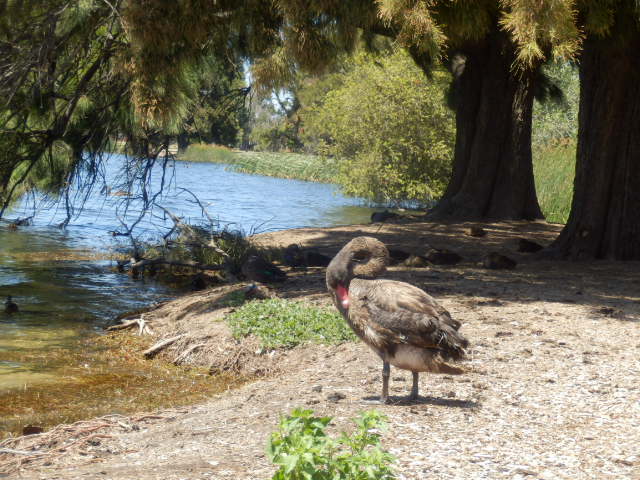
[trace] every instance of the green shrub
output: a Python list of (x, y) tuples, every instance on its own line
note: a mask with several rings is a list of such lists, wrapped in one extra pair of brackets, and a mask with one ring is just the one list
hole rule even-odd
[(532, 133), (532, 144), (534, 148), (546, 148), (574, 143), (577, 137), (578, 124), (579, 94), (580, 87), (577, 67), (567, 62), (555, 62), (543, 67), (544, 73), (562, 92), (562, 98), (549, 98), (543, 103), (538, 101), (534, 102)]
[(343, 84), (327, 94), (323, 101), (305, 113), (305, 131), (308, 136), (325, 140), (321, 151), (340, 160), (340, 173), (338, 181), (345, 194), (362, 197), (375, 202), (401, 204), (417, 202), (426, 205), (441, 195), (449, 178), (454, 139), (454, 115), (445, 103), (445, 93), (451, 75), (439, 69), (428, 79), (405, 52), (399, 51), (391, 55), (375, 58), (362, 54), (355, 58), (356, 66), (345, 75)]
[(235, 338), (245, 337), (251, 334), (260, 338), (264, 348), (291, 348), (302, 343), (308, 342), (332, 344), (353, 340), (355, 336), (344, 320), (336, 311), (309, 305), (304, 303), (281, 299), (267, 299), (269, 300), (248, 302), (231, 314), (227, 319)]
[(279, 467), (272, 479), (277, 480), (390, 480), (395, 478), (390, 465), (395, 459), (391, 454), (382, 449), (378, 431), (385, 427), (386, 417), (377, 411), (362, 412), (355, 422), (358, 429), (351, 435), (343, 433), (336, 439), (327, 436), (325, 429), (332, 419), (328, 417), (314, 417), (311, 410), (294, 409), (290, 416), (281, 420), (278, 431), (273, 433), (268, 443), (267, 452), (269, 459)]
[(268, 121), (259, 122), (252, 128), (249, 139), (256, 149), (262, 151), (274, 152), (285, 151), (298, 151), (303, 147), (298, 137), (298, 128), (295, 123), (291, 121), (285, 116), (276, 117), (274, 116)]

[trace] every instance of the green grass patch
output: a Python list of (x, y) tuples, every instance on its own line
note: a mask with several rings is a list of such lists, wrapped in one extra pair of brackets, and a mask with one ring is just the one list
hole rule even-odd
[(334, 182), (335, 172), (337, 168), (335, 160), (319, 156), (294, 153), (248, 152), (232, 150), (222, 146), (202, 144), (191, 144), (186, 151), (178, 156), (178, 160), (197, 162), (225, 163), (232, 165), (232, 169), (238, 172), (263, 175), (275, 177), (329, 183)]
[(283, 178), (304, 180), (327, 183), (335, 182), (335, 173), (337, 166), (335, 160), (313, 155), (290, 153), (248, 152), (243, 152), (238, 155), (234, 169), (239, 172), (257, 174)]
[(305, 303), (281, 299), (268, 299), (270, 300), (248, 302), (227, 317), (228, 322), (235, 338), (242, 338), (252, 334), (260, 338), (263, 348), (291, 348), (303, 343), (309, 342), (313, 343), (334, 344), (355, 340), (355, 335), (342, 317), (332, 309), (316, 307)]
[(533, 163), (536, 189), (539, 202), (547, 221), (555, 223), (567, 223), (571, 207), (575, 169), (576, 144), (573, 142), (567, 145), (549, 146), (542, 148), (535, 149), (533, 153), (534, 161)]

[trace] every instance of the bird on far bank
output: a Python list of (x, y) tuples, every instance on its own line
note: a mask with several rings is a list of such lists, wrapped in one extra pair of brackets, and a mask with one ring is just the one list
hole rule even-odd
[(373, 212), (370, 217), (371, 223), (380, 223), (385, 222), (388, 220), (395, 220), (401, 216), (396, 213), (392, 212), (386, 209), (382, 212)]
[(295, 268), (300, 267), (304, 268), (316, 266), (325, 267), (330, 263), (331, 258), (321, 253), (311, 249), (303, 248), (297, 244), (290, 244), (284, 251), (283, 256), (285, 265)]
[(6, 300), (4, 306), (5, 304), (5, 313), (10, 314), (17, 313), (19, 310), (18, 305), (12, 300), (12, 296), (8, 295)]
[(461, 324), (450, 316), (449, 312), (423, 290), (408, 283), (376, 278), (384, 273), (389, 262), (389, 252), (383, 243), (373, 237), (357, 237), (346, 244), (332, 260), (326, 272), (326, 284), (336, 307), (359, 338), (365, 342), (383, 361), (381, 403), (389, 403), (388, 389), (391, 365), (412, 372), (413, 382), (408, 400), (416, 400), (419, 395), (419, 372), (462, 374), (465, 370), (446, 362), (463, 358), (469, 341), (458, 332)]
[(253, 282), (268, 283), (275, 283), (284, 282), (286, 279), (286, 273), (275, 265), (263, 258), (257, 255), (250, 255), (242, 265), (241, 270), (245, 277)]

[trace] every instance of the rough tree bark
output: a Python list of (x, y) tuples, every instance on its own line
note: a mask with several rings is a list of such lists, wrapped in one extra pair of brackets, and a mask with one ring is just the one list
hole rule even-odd
[(557, 256), (574, 259), (603, 258), (622, 260), (640, 260), (640, 88), (640, 56), (640, 31), (636, 23), (630, 29), (611, 38), (602, 39), (587, 37), (580, 62), (580, 77), (581, 87), (576, 172), (571, 213), (567, 224), (549, 250)]
[(489, 218), (494, 219), (539, 219), (543, 218), (536, 196), (533, 173), (531, 147), (531, 128), (535, 71), (517, 72), (513, 69), (514, 51), (504, 33), (494, 32), (480, 44), (460, 51), (460, 61), (453, 60), (454, 85), (453, 98), (456, 111), (456, 139), (452, 175), (445, 193), (431, 215), (435, 218), (450, 217), (465, 219)]

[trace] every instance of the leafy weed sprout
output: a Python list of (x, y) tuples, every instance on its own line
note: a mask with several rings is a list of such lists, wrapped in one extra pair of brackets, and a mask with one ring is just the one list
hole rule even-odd
[(381, 447), (380, 432), (386, 428), (386, 416), (375, 410), (363, 412), (354, 420), (357, 428), (351, 435), (343, 432), (338, 438), (329, 437), (325, 431), (332, 419), (328, 417), (315, 417), (312, 410), (294, 409), (291, 414), (280, 421), (279, 429), (271, 435), (267, 448), (267, 454), (270, 460), (279, 467), (271, 480), (390, 480), (396, 478), (391, 468), (395, 458)]

